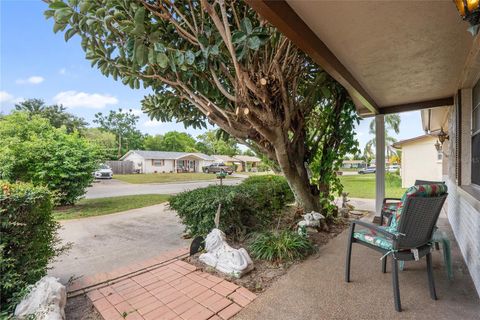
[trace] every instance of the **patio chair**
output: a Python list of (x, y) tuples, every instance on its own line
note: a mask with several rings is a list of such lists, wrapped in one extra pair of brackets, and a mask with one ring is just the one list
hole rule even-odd
[[(384, 198), (380, 216), (380, 225), (383, 225), (386, 217), (387, 221), (386, 225), (390, 225), (390, 217), (391, 219), (393, 213), (395, 213), (401, 200), (400, 198)], [(415, 185), (422, 185), (441, 184), (445, 184), (445, 182), (441, 181), (415, 180), (414, 186)]]
[[(431, 253), (432, 245), (431, 241), (435, 226), (442, 207), (447, 196), (447, 188), (445, 184), (441, 184), (419, 185), (410, 187), (403, 196), (397, 210), (388, 227), (376, 225), (362, 221), (353, 221), (350, 229), (347, 250), (345, 273), (345, 281), (350, 283), (350, 268), (352, 245), (357, 243), (382, 253), (382, 272), (385, 273), (388, 254), (392, 256), (392, 278), (394, 297), (395, 310), (401, 312), (401, 304), (398, 277), (398, 266), (399, 260), (404, 261), (420, 260), (422, 257), (426, 257), (430, 295), (432, 299), (437, 300), (434, 283)], [(356, 230), (357, 225), (366, 229)]]

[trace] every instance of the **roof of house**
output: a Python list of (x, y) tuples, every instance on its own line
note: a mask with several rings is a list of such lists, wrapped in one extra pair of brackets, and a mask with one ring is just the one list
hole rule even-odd
[(224, 162), (238, 162), (239, 160), (233, 157), (232, 157), (225, 155), (213, 155), (211, 156), (217, 160), (220, 160)]
[(194, 156), (199, 158), (203, 160), (209, 160), (213, 161), (216, 160), (212, 157), (202, 153), (175, 152), (163, 151), (156, 151), (134, 150), (130, 150), (122, 157), (119, 159), (121, 160), (125, 159), (128, 155), (134, 153), (139, 155), (145, 159), (166, 160), (175, 160), (189, 156)]
[(413, 138), (402, 140), (394, 143), (393, 146), (393, 147), (397, 149), (401, 149), (403, 145), (423, 140), (429, 138), (436, 138), (432, 135), (425, 134), (425, 135), (418, 136)]
[(236, 155), (233, 157), (243, 162), (261, 162), (261, 159), (257, 157), (245, 155)]

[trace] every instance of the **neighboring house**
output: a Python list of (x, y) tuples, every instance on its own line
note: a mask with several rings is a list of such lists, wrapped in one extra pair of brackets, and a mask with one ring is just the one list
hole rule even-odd
[(342, 168), (347, 169), (353, 168), (354, 169), (365, 168), (366, 166), (366, 162), (363, 160), (344, 160), (342, 163)]
[(134, 165), (134, 170), (140, 173), (166, 173), (189, 172), (202, 172), (202, 167), (210, 164), (215, 161), (213, 157), (200, 153), (175, 152), (155, 151), (131, 150), (124, 155), (120, 160), (125, 161), (133, 161)]
[(237, 171), (244, 172), (250, 172), (250, 171), (254, 172), (258, 171), (258, 166), (261, 161), (261, 159), (257, 157), (244, 155), (237, 155), (233, 157), (238, 160), (240, 164), (238, 167)]
[(424, 135), (397, 142), (393, 146), (398, 149), (402, 149), (401, 167), (402, 187), (405, 188), (412, 186), (416, 180), (442, 181), (442, 153), (436, 150), (435, 145), (437, 137), (430, 135)]
[(236, 166), (236, 167), (240, 166), (241, 162), (237, 159), (236, 158), (225, 155), (212, 155), (212, 156), (215, 160), (215, 162), (219, 162), (223, 163), (228, 166)]

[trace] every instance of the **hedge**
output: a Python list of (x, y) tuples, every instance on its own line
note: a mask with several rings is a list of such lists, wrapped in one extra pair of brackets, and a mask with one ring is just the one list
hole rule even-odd
[(293, 201), (293, 195), (284, 177), (269, 175), (264, 176), (256, 176), (248, 178), (238, 186), (211, 186), (181, 193), (170, 198), (170, 207), (176, 211), (187, 228), (188, 233), (193, 236), (208, 234), (214, 226), (214, 218), (219, 204), (222, 205), (220, 220), (220, 228), (229, 235), (237, 238), (251, 232), (267, 229), (276, 223), (276, 219), (281, 213), (287, 202)]
[(0, 281), (0, 297), (1, 313), (5, 314), (12, 311), (16, 304), (26, 292), (28, 285), (33, 284), (46, 274), (48, 263), (65, 248), (58, 247), (59, 242), (58, 233), (59, 224), (55, 222), (52, 215), (53, 203), (50, 191), (44, 187), (34, 186), (29, 183), (10, 183), (0, 180), (0, 218), (1, 228), (0, 249), (1, 253), (0, 260), (0, 270), (2, 275)]

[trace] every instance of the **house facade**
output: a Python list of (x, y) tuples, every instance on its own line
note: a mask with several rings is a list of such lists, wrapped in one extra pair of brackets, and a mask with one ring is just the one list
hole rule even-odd
[(437, 141), (437, 137), (430, 135), (423, 135), (421, 136), (401, 141), (394, 143), (394, 147), (402, 150), (401, 161), (401, 168), (400, 172), (402, 180), (402, 187), (407, 188), (414, 185), (415, 180), (442, 181), (442, 164), (443, 154), (441, 151), (437, 151), (435, 145)]
[(242, 172), (257, 172), (258, 170), (258, 165), (260, 164), (261, 160), (260, 158), (252, 156), (244, 155), (237, 155), (233, 157), (238, 161), (239, 165), (238, 166), (237, 171)]
[(202, 172), (202, 167), (211, 164), (216, 160), (213, 157), (200, 153), (173, 152), (157, 151), (130, 150), (119, 160), (126, 161), (132, 161), (134, 164), (134, 171), (140, 173), (189, 173)]

